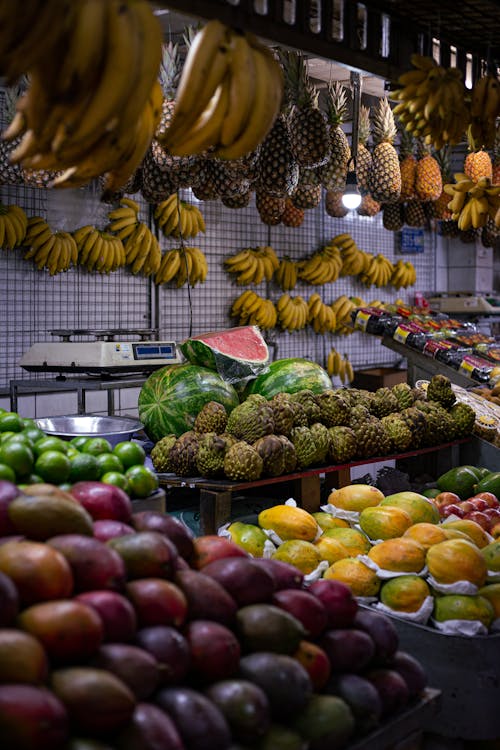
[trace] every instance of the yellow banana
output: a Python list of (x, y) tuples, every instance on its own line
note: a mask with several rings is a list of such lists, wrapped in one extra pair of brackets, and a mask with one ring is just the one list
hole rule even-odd
[(171, 153), (178, 156), (189, 156), (203, 153), (206, 149), (219, 143), (221, 130), (227, 113), (229, 98), (229, 79), (225, 78), (218, 86), (205, 109), (190, 129), (184, 132), (183, 140), (177, 140), (169, 145)]
[(246, 38), (243, 34), (233, 33), (230, 44), (228, 73), (230, 78), (229, 87), (228, 110), (220, 132), (220, 142), (222, 146), (230, 146), (241, 133), (248, 120), (255, 99), (255, 70), (254, 55)]

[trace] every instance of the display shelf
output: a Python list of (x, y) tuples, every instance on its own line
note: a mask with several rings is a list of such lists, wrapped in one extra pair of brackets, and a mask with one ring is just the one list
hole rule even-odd
[(128, 388), (141, 388), (147, 378), (147, 374), (139, 377), (106, 378), (102, 377), (89, 378), (60, 377), (44, 379), (14, 379), (10, 381), (10, 409), (17, 412), (19, 396), (26, 395), (34, 395), (51, 394), (61, 392), (75, 392), (77, 396), (77, 414), (86, 414), (86, 392), (107, 391), (107, 409), (110, 416), (115, 414), (115, 391)]
[(420, 379), (429, 379), (436, 374), (443, 374), (447, 376), (453, 384), (467, 388), (478, 384), (478, 382), (449, 366), (431, 357), (429, 357), (416, 350), (395, 341), (391, 338), (387, 336), (383, 336), (381, 342), (385, 347), (390, 349), (407, 360), (408, 381), (412, 386)]
[(412, 654), (423, 666), (426, 671), (429, 683), (442, 692), (439, 710), (434, 717), (426, 717), (421, 725), (424, 730), (438, 733), (443, 736), (465, 740), (494, 740), (500, 737), (498, 722), (498, 708), (500, 704), (500, 632), (483, 636), (466, 636), (446, 635), (431, 627), (414, 623), (389, 615), (398, 632), (400, 648)]
[(405, 710), (391, 718), (370, 734), (348, 745), (345, 750), (389, 750), (413, 735), (421, 732), (424, 725), (434, 722), (436, 716), (439, 710), (441, 699), (441, 691), (435, 688), (426, 688), (418, 701)]
[(200, 534), (213, 534), (231, 518), (232, 497), (234, 493), (281, 483), (293, 483), (293, 498), (306, 510), (311, 513), (319, 510), (321, 499), (321, 479), (323, 478), (326, 491), (351, 484), (351, 471), (352, 467), (395, 461), (399, 461), (424, 456), (439, 456), (441, 460), (439, 474), (459, 463), (459, 446), (468, 443), (468, 439), (461, 439), (436, 446), (421, 448), (401, 453), (370, 457), (365, 459), (353, 461), (345, 464), (309, 467), (305, 470), (275, 477), (268, 477), (253, 481), (238, 481), (209, 479), (201, 477), (182, 477), (168, 473), (158, 473), (160, 487), (167, 489), (178, 487), (198, 491), (200, 496)]

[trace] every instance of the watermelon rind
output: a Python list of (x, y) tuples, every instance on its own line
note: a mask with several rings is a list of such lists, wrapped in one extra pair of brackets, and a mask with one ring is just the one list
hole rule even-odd
[(185, 358), (192, 364), (209, 368), (215, 371), (225, 380), (241, 390), (249, 380), (254, 378), (266, 370), (269, 360), (269, 353), (267, 345), (258, 327), (254, 326), (243, 326), (196, 335), (181, 342), (179, 346)]
[(249, 382), (244, 392), (244, 397), (254, 393), (260, 394), (268, 399), (281, 392), (294, 393), (300, 390), (308, 389), (315, 393), (319, 393), (332, 388), (332, 381), (326, 370), (313, 361), (301, 358), (285, 358), (276, 360), (270, 363), (267, 372), (261, 374)]
[(145, 432), (152, 441), (156, 442), (169, 433), (178, 436), (193, 428), (196, 416), (203, 406), (210, 401), (216, 401), (224, 406), (228, 414), (239, 404), (238, 394), (232, 385), (224, 380), (215, 372), (207, 368), (186, 363), (166, 366), (153, 372), (144, 383), (139, 394), (138, 401), (139, 418), (144, 425)]

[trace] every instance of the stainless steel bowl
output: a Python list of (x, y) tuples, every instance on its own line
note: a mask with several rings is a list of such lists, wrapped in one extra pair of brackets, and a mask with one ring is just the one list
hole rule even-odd
[(113, 446), (122, 441), (130, 440), (134, 433), (142, 429), (143, 425), (138, 419), (120, 416), (101, 416), (90, 414), (86, 415), (68, 415), (34, 419), (38, 427), (46, 433), (68, 440), (78, 436), (99, 437), (106, 438)]

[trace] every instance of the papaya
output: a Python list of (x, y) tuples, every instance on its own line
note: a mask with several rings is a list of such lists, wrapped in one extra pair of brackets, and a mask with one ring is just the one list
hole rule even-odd
[(420, 543), (426, 550), (434, 544), (444, 541), (448, 538), (446, 531), (442, 526), (435, 524), (426, 522), (422, 522), (411, 525), (404, 533), (403, 536), (411, 538)]
[(413, 523), (425, 522), (437, 524), (440, 520), (440, 516), (438, 508), (432, 501), (421, 494), (409, 491), (404, 491), (387, 496), (381, 503), (381, 506), (385, 506), (398, 507), (406, 511), (410, 516)]
[(348, 586), (355, 597), (369, 597), (376, 596), (380, 588), (380, 581), (375, 572), (361, 561), (350, 557), (338, 561), (332, 564), (323, 574), (323, 578), (336, 580), (341, 582)]
[(332, 538), (340, 542), (348, 551), (349, 555), (354, 557), (359, 554), (365, 554), (370, 548), (370, 541), (364, 533), (354, 528), (332, 528), (325, 531), (323, 536)]
[(310, 513), (301, 508), (283, 504), (271, 507), (260, 512), (258, 516), (258, 520), (259, 526), (263, 529), (273, 530), (282, 540), (286, 540), (297, 539), (312, 542), (319, 532), (319, 527), (317, 522)]
[(382, 586), (380, 592), (380, 600), (384, 605), (397, 612), (401, 612), (410, 613), (418, 611), (427, 597), (431, 595), (429, 587), (425, 580), (415, 575), (403, 575), (387, 580)]
[(483, 597), (487, 599), (491, 604), (493, 608), (494, 612), (494, 619), (500, 619), (500, 583), (493, 583), (484, 586), (478, 590), (478, 594)]
[(346, 547), (342, 544), (340, 540), (324, 535), (323, 535), (313, 544), (318, 550), (322, 560), (326, 560), (330, 565), (339, 560), (350, 556), (350, 553)]
[(381, 505), (373, 507), (369, 507), (360, 512), (359, 523), (361, 529), (370, 539), (387, 539), (399, 537), (411, 526), (412, 522), (411, 516), (404, 509), (387, 505), (384, 506)]
[(404, 573), (418, 573), (424, 568), (426, 555), (425, 548), (413, 539), (406, 537), (400, 537), (386, 540), (370, 548), (368, 555), (381, 569)]
[(469, 465), (462, 465), (464, 466), (455, 467), (439, 477), (437, 481), (437, 485), (440, 491), (447, 491), (456, 493), (463, 501), (473, 494), (475, 487), (481, 479), (479, 474), (477, 468)]
[(334, 516), (330, 513), (320, 511), (312, 514), (315, 519), (320, 527), (323, 531), (330, 528), (337, 528), (341, 527), (345, 528), (349, 527), (349, 523), (345, 520)]
[(272, 554), (271, 559), (282, 561), (293, 565), (305, 574), (311, 573), (321, 562), (321, 556), (317, 547), (310, 542), (298, 539), (296, 539), (286, 541), (278, 547), (276, 551)]
[(227, 532), (231, 535), (231, 540), (255, 557), (262, 557), (264, 549), (264, 545), (268, 537), (260, 527), (254, 524), (247, 524), (240, 522), (233, 522), (228, 528)]
[(349, 511), (360, 512), (365, 508), (377, 505), (384, 499), (384, 495), (378, 488), (365, 484), (353, 484), (333, 490), (328, 497), (328, 502), (338, 508)]
[(486, 563), (478, 547), (470, 541), (459, 539), (450, 539), (432, 546), (427, 552), (426, 563), (430, 573), (437, 582), (445, 584), (454, 583), (458, 581), (468, 581), (479, 587), (484, 585), (487, 573)]
[(491, 472), (482, 478), (480, 478), (475, 489), (476, 494), (480, 492), (490, 492), (500, 498), (500, 472)]
[(464, 518), (445, 522), (442, 527), (446, 532), (453, 530), (465, 533), (475, 545), (480, 548), (484, 547), (489, 543), (490, 539), (488, 535), (480, 525), (471, 519)]
[(497, 539), (481, 549), (481, 553), (484, 558), (485, 559), (488, 571), (495, 573), (500, 573), (500, 539)]
[(476, 620), (482, 622), (488, 629), (494, 618), (494, 609), (490, 601), (483, 596), (479, 595), (475, 595), (471, 596), (454, 594), (436, 597), (434, 604), (433, 618), (438, 622), (444, 622), (447, 620)]

